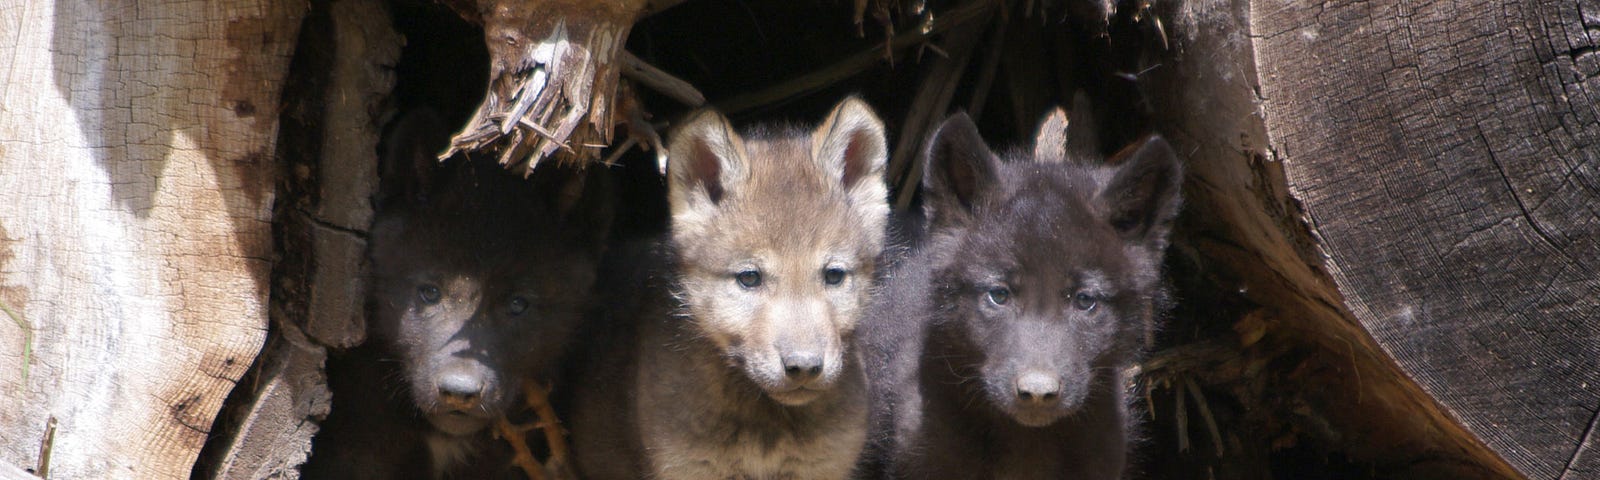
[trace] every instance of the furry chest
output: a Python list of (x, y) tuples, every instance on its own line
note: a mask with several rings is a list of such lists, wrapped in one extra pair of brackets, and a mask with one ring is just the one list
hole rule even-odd
[(706, 479), (775, 480), (840, 479), (848, 477), (865, 437), (864, 428), (854, 428), (815, 437), (804, 441), (791, 437), (777, 437), (752, 431), (718, 439), (691, 436), (669, 437), (654, 435), (647, 439), (646, 446), (652, 468), (662, 479)]
[(806, 425), (792, 425), (740, 416), (716, 414), (700, 415), (674, 415), (672, 420), (650, 421), (651, 413), (641, 412), (645, 427), (642, 432), (650, 470), (660, 479), (732, 479), (767, 480), (842, 479), (848, 476), (865, 441), (865, 415), (861, 409), (841, 408), (822, 418), (810, 418)]

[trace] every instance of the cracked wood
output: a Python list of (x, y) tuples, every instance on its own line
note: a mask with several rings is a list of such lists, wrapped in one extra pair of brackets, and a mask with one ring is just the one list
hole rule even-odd
[(1600, 62), (1594, 51), (1600, 39), (1600, 12), (1595, 3), (1566, 1), (1462, 2), (1380, 0), (1364, 2), (1253, 3), (1252, 22), (1266, 122), (1273, 150), (1281, 153), (1291, 188), (1317, 231), (1330, 270), (1350, 309), (1391, 357), (1465, 427), (1522, 474), (1532, 479), (1591, 478), (1600, 474), (1594, 426), (1600, 403), (1600, 247)]
[[(27, 318), (35, 333), (31, 372), (24, 383), (15, 346), (23, 333), (7, 321), (0, 330), (0, 406), (0, 463), (33, 466), (49, 450), (49, 473), (56, 478), (185, 478), (225, 397), (256, 356), (265, 334), (273, 178), (272, 154), (279, 89), (303, 8), (287, 2), (111, 2), (63, 5), (47, 2), (10, 2), (0, 7), (0, 105), (0, 284), (0, 301)], [(47, 421), (58, 419), (53, 438), (46, 443)]]

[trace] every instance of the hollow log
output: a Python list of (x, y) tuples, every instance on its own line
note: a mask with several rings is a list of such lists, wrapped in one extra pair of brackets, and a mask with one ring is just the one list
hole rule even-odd
[[(954, 103), (978, 112), (986, 133), (1027, 134), (1039, 110), (1090, 84), (1114, 139), (1155, 130), (1187, 157), (1186, 210), (1174, 234), (1171, 266), (1179, 304), (1143, 374), (1153, 449), (1176, 443), (1180, 460), (1207, 456), (1205, 468), (1151, 469), (1178, 478), (1300, 478), (1280, 465), (1309, 459), (1307, 469), (1352, 467), (1351, 478), (1593, 478), (1599, 475), (1600, 377), (1600, 46), (1600, 8), (1593, 1), (1343, 2), (1224, 1), (1004, 2), (993, 22), (953, 22), (988, 5), (958, 2), (923, 32), (902, 19), (867, 45), (793, 36), (792, 50), (832, 44), (842, 60), (766, 87), (733, 83), (699, 92), (749, 57), (695, 67), (684, 48), (635, 57), (621, 49), (634, 22), (676, 1), (576, 2), (531, 12), (534, 2), (445, 0), (458, 14), (485, 27), (491, 92), (456, 146), (488, 150), (525, 169), (544, 158), (594, 161), (617, 121), (616, 78), (629, 71), (679, 104), (719, 103), (740, 112), (781, 100), (800, 111), (851, 88), (885, 107), (885, 120), (908, 132)], [(105, 3), (67, 8), (34, 2), (0, 11), (1, 60), (12, 66), (0, 87), (0, 461), (0, 479), (47, 473), (57, 478), (293, 477), (328, 400), (320, 365), (328, 352), (362, 342), (364, 240), (378, 131), (393, 108), (401, 41), (389, 26), (397, 1), (314, 1), (300, 37), (305, 4), (232, 1), (192, 4)], [(926, 44), (957, 59), (889, 63), (880, 54)], [(849, 22), (854, 5), (845, 2), (799, 20)], [(675, 32), (697, 32), (704, 19), (662, 21), (660, 45)], [(590, 31), (554, 19), (597, 13), (609, 18)], [(939, 73), (926, 89), (905, 88), (907, 72)], [(300, 72), (281, 93), (298, 37)], [(220, 431), (212, 420), (231, 389), (230, 415)], [(1092, 2), (1100, 14), (1048, 22)], [(190, 470), (206, 441), (209, 464)], [(1104, 52), (1141, 59), (1121, 64)], [(1129, 44), (1130, 27), (1148, 38)], [(958, 32), (969, 46), (949, 49)]]

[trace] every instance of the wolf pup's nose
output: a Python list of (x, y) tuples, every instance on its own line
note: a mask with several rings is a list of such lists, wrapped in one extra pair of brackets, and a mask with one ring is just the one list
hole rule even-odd
[(809, 351), (797, 351), (783, 354), (781, 359), (784, 367), (786, 376), (792, 381), (800, 383), (806, 383), (816, 379), (821, 375), (823, 364), (822, 358), (819, 354)]
[(441, 402), (450, 407), (463, 410), (475, 408), (483, 390), (483, 382), (478, 376), (460, 372), (451, 372), (443, 375), (439, 378), (438, 385)]
[(1028, 371), (1019, 376), (1016, 383), (1017, 396), (1023, 406), (1044, 406), (1056, 403), (1061, 398), (1061, 383), (1056, 376), (1037, 371)]

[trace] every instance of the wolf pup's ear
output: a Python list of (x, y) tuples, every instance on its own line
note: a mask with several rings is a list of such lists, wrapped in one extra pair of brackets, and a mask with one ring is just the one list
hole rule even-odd
[(407, 113), (397, 120), (387, 133), (384, 155), (380, 162), (381, 180), (377, 205), (382, 206), (396, 202), (411, 203), (425, 203), (433, 190), (441, 167), (436, 155), (448, 141), (448, 133), (441, 118), (432, 109), (418, 109)]
[(997, 159), (982, 138), (976, 126), (965, 113), (957, 113), (944, 121), (928, 140), (924, 156), (924, 188), (925, 204), (933, 226), (962, 225), (970, 219), (974, 207), (981, 198), (997, 181)]
[(839, 178), (842, 186), (854, 206), (881, 208), (881, 215), (873, 215), (872, 218), (887, 216), (887, 190), (883, 177), (887, 154), (884, 126), (871, 107), (859, 98), (849, 97), (837, 105), (812, 135), (812, 156), (833, 178)]
[(1066, 159), (1066, 152), (1067, 136), (1070, 124), (1068, 114), (1061, 107), (1056, 107), (1049, 112), (1041, 123), (1036, 133), (1033, 154), (1034, 161), (1044, 163), (1060, 163)]
[(1074, 96), (1070, 114), (1058, 107), (1052, 110), (1041, 123), (1035, 137), (1033, 159), (1038, 162), (1051, 163), (1066, 161), (1082, 164), (1098, 164), (1100, 159), (1098, 135), (1092, 107), (1085, 92), (1077, 91)]
[(742, 141), (732, 129), (726, 118), (714, 110), (706, 109), (692, 113), (672, 134), (668, 147), (668, 165), (667, 169), (669, 201), (675, 215), (692, 211), (715, 208), (730, 192), (738, 188), (747, 175), (746, 163)]
[(1072, 105), (1068, 120), (1070, 125), (1067, 129), (1066, 135), (1065, 150), (1068, 157), (1080, 162), (1095, 162), (1102, 158), (1099, 140), (1099, 131), (1092, 106), (1088, 96), (1081, 90), (1074, 94)]
[(1170, 145), (1160, 135), (1149, 135), (1115, 154), (1111, 161), (1116, 171), (1101, 190), (1099, 200), (1102, 205), (1105, 219), (1127, 242), (1164, 244), (1171, 222), (1179, 210), (1182, 166)]

